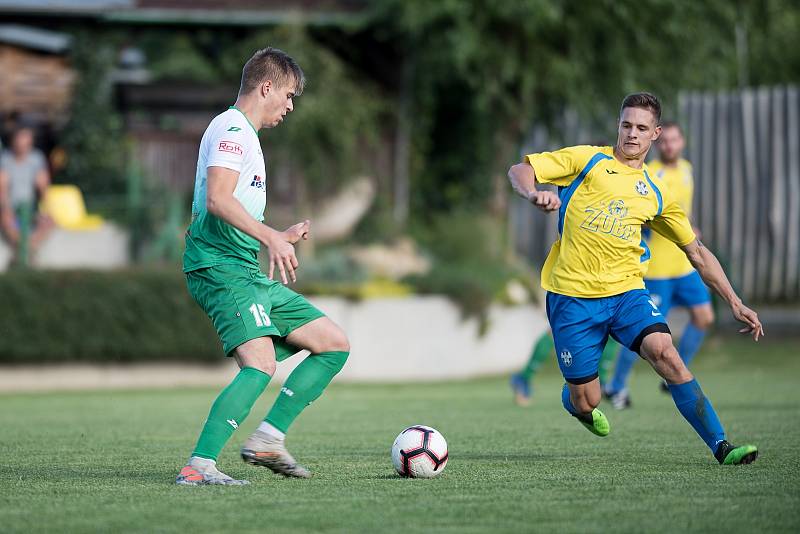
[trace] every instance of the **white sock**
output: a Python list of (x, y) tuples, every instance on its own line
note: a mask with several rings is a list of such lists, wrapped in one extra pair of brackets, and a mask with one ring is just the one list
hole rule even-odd
[(189, 463), (193, 465), (198, 465), (204, 467), (213, 467), (216, 465), (216, 461), (211, 459), (204, 458), (196, 456), (190, 456)]
[(270, 436), (280, 440), (283, 440), (285, 437), (285, 433), (279, 430), (272, 425), (264, 421), (259, 425), (257, 430), (267, 434)]

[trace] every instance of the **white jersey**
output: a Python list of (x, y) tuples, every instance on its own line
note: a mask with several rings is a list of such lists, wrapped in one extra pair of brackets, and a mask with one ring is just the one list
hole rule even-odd
[(265, 162), (256, 130), (240, 110), (232, 107), (213, 119), (207, 128), (200, 143), (192, 209), (192, 222), (187, 232), (184, 259), (184, 272), (226, 263), (242, 263), (258, 267), (257, 254), (261, 245), (258, 241), (218, 218), (208, 213), (206, 205), (208, 167), (222, 167), (239, 173), (234, 195), (251, 217), (263, 222), (266, 203), (266, 177)]
[(208, 167), (214, 166), (226, 168), (240, 173), (234, 195), (254, 219), (262, 221), (266, 203), (266, 177), (265, 164), (257, 133), (243, 113), (233, 106), (226, 111), (215, 117), (208, 126), (202, 138), (199, 151), (192, 209), (193, 218), (197, 216), (206, 209), (206, 192)]

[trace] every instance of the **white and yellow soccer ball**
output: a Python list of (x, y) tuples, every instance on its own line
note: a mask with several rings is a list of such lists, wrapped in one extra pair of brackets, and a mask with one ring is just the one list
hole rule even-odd
[(397, 472), (403, 477), (416, 478), (434, 478), (442, 473), (448, 461), (448, 449), (446, 441), (442, 434), (432, 427), (421, 425), (414, 425), (405, 429), (398, 435), (393, 444), (391, 453), (394, 466)]

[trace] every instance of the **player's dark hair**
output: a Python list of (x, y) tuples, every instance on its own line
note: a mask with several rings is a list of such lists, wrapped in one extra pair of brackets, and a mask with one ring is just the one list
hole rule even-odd
[(239, 94), (248, 94), (267, 80), (271, 80), (275, 84), (280, 86), (294, 79), (294, 96), (302, 94), (305, 83), (305, 77), (303, 71), (294, 59), (285, 52), (279, 49), (271, 47), (267, 47), (256, 51), (243, 67), (240, 90)]
[(625, 108), (640, 108), (650, 110), (654, 115), (656, 119), (656, 124), (659, 124), (661, 120), (661, 105), (657, 97), (652, 94), (645, 92), (628, 94), (623, 101), (620, 110), (620, 116)]
[(683, 130), (679, 123), (676, 121), (670, 120), (666, 120), (661, 123), (662, 129), (662, 131), (668, 128), (677, 128), (679, 132), (683, 135)]

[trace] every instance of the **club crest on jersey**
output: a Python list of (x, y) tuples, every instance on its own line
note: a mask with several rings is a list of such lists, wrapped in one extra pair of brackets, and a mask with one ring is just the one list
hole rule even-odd
[(571, 366), (572, 362), (573, 359), (570, 351), (566, 349), (561, 352), (560, 357), (564, 365), (568, 367)]
[(254, 175), (251, 184), (251, 186), (260, 189), (264, 189), (265, 187), (265, 179), (257, 175)]
[(635, 188), (636, 188), (637, 193), (638, 193), (643, 196), (645, 196), (648, 194), (648, 190), (647, 186), (643, 181), (639, 180), (636, 184)]
[(614, 200), (609, 203), (608, 208), (608, 213), (613, 216), (617, 217), (621, 219), (627, 217), (628, 209), (625, 205), (623, 200)]

